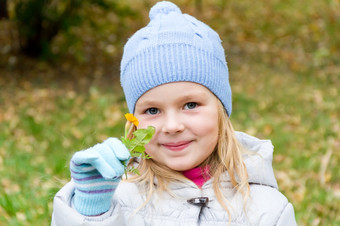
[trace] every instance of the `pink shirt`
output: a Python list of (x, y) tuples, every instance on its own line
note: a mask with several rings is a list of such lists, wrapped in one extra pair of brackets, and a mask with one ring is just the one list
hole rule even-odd
[(210, 167), (209, 166), (205, 166), (204, 168), (199, 167), (188, 170), (182, 172), (184, 176), (191, 180), (192, 181), (199, 187), (201, 188), (206, 181), (210, 179), (210, 176), (209, 171)]

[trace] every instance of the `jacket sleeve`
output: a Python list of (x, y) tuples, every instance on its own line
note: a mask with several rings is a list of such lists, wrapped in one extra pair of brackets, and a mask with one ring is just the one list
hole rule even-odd
[(282, 212), (277, 222), (276, 226), (296, 226), (297, 224), (295, 218), (294, 209), (291, 203), (288, 203)]
[(115, 205), (113, 201), (111, 207), (109, 211), (99, 216), (91, 217), (82, 215), (72, 208), (72, 198), (74, 194), (74, 185), (72, 181), (67, 184), (58, 192), (54, 198), (53, 205), (52, 221), (51, 224), (53, 226), (74, 226), (83, 225), (81, 226), (90, 225), (88, 226), (95, 225), (107, 226), (110, 225), (124, 225), (124, 224), (118, 214), (113, 214), (117, 211), (119, 211), (119, 206)]

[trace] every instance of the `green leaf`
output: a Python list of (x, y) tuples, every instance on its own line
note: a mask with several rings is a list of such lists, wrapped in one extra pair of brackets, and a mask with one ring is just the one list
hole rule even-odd
[(154, 127), (150, 126), (146, 129), (139, 129), (137, 130), (133, 133), (134, 137), (134, 138), (130, 140), (131, 142), (132, 143), (128, 143), (128, 148), (131, 152), (135, 151), (136, 148), (141, 146), (143, 147), (151, 140), (153, 135), (155, 132), (155, 131)]
[(136, 153), (143, 153), (145, 151), (145, 147), (143, 146), (139, 146), (141, 145), (137, 146), (133, 149), (133, 151), (131, 152)]
[[(153, 136), (155, 132), (155, 128), (151, 126), (149, 126), (145, 129), (138, 129), (133, 133), (134, 137), (132, 139), (128, 139), (125, 137), (121, 137), (121, 140), (123, 144), (127, 147), (130, 152), (131, 157), (137, 157), (146, 159), (150, 159), (151, 157), (145, 153), (145, 148), (144, 146), (149, 143)], [(125, 169), (125, 174), (126, 176), (128, 171), (129, 172), (136, 174), (140, 174), (138, 170), (132, 167), (127, 167), (124, 163)]]

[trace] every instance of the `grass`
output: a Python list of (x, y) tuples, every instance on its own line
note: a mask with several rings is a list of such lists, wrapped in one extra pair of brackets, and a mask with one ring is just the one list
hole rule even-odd
[[(239, 1), (202, 1), (204, 10), (201, 14), (184, 0), (176, 2), (182, 6), (184, 11), (195, 15), (218, 31), (225, 47), (230, 71), (230, 80), (233, 92), (233, 111), (231, 119), (236, 129), (264, 139), (271, 139), (275, 147), (273, 165), (280, 189), (294, 205), (298, 225), (340, 225), (340, 214), (338, 204), (340, 200), (340, 177), (339, 173), (340, 151), (340, 63), (338, 31), (340, 30), (340, 7), (338, 1), (283, 1), (275, 0), (254, 2), (249, 0)], [(74, 152), (91, 146), (110, 136), (119, 136), (123, 135), (124, 115), (127, 111), (121, 89), (115, 77), (119, 66), (108, 56), (104, 57), (99, 53), (87, 53), (92, 55), (80, 57), (85, 60), (79, 63), (70, 60), (69, 55), (52, 65), (39, 61), (34, 61), (23, 58), (5, 50), (6, 45), (13, 41), (8, 41), (3, 46), (0, 59), (9, 64), (0, 62), (0, 144), (0, 225), (50, 225), (53, 195), (70, 179), (68, 166), (69, 160)], [(85, 37), (98, 35), (80, 27), (79, 43)], [(60, 36), (54, 45), (66, 45)], [(93, 56), (101, 56), (93, 63)], [(0, 32), (0, 43), (4, 41)], [(135, 7), (144, 7), (142, 4)]]
[[(40, 84), (26, 83), (2, 85), (1, 100), (0, 166), (1, 180), (0, 222), (12, 225), (44, 225), (49, 224), (52, 208), (52, 198), (62, 185), (70, 179), (68, 165), (70, 157), (74, 152), (91, 146), (110, 136), (119, 136), (123, 134), (124, 114), (127, 110), (118, 84), (113, 85), (112, 89), (106, 88), (102, 89), (99, 85), (89, 85), (88, 92), (78, 92), (61, 84), (50, 84), (42, 88)], [(266, 139), (271, 139), (275, 147), (274, 166), (280, 189), (294, 205), (299, 225), (335, 225), (340, 223), (339, 214), (336, 200), (340, 199), (340, 180), (338, 163), (340, 159), (339, 151), (339, 107), (340, 97), (338, 87), (339, 81), (316, 75), (311, 79), (307, 76), (297, 77), (292, 73), (249, 63), (246, 67), (231, 66), (234, 106), (231, 119), (236, 129)], [(329, 150), (333, 150), (329, 162), (323, 162)], [(326, 168), (321, 176), (321, 167)]]
[(338, 151), (340, 147), (339, 138), (340, 131), (338, 118), (340, 111), (340, 106), (336, 104), (340, 100), (339, 91), (336, 87), (339, 83), (338, 77), (335, 81), (327, 76), (319, 76), (315, 73), (312, 78), (308, 76), (297, 77), (292, 73), (269, 69), (252, 65), (255, 71), (248, 74), (251, 80), (240, 84), (242, 92), (234, 94), (234, 112), (232, 118), (236, 128), (266, 139), (271, 139), (275, 147), (273, 164), (280, 189), (289, 199), (294, 204), (298, 225), (336, 225), (340, 222), (337, 204), (339, 198), (339, 184), (340, 178), (337, 172), (340, 155)]
[(53, 196), (63, 183), (69, 180), (68, 163), (73, 152), (91, 146), (109, 136), (119, 136), (124, 123), (121, 119), (123, 105), (122, 98), (116, 99), (122, 94), (100, 92), (93, 86), (87, 94), (78, 95), (74, 90), (69, 90), (59, 87), (53, 87), (43, 88), (36, 85), (22, 88), (22, 84), (10, 84), (7, 88), (16, 88), (16, 95), (11, 97), (11, 89), (1, 93), (2, 104), (1, 119), (0, 151), (1, 155), (1, 186), (0, 191), (2, 198), (0, 202), (0, 224), (6, 222), (12, 225), (47, 225), (51, 214)]

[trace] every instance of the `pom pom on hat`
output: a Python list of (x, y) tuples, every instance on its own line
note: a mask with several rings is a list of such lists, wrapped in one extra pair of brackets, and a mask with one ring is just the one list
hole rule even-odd
[(163, 2), (159, 2), (151, 8), (150, 13), (149, 11), (149, 16), (150, 20), (152, 20), (158, 16), (164, 14), (162, 15), (166, 15), (172, 12), (176, 12), (180, 14), (182, 13), (180, 9), (174, 4), (170, 2), (164, 1)]
[(221, 101), (229, 116), (231, 115), (232, 109), (232, 105), (231, 90), (229, 82), (229, 74), (224, 51), (218, 34), (207, 25), (193, 17), (186, 14), (182, 14), (181, 10), (174, 4), (166, 1), (162, 1), (153, 6), (149, 13), (150, 23), (136, 32), (128, 41), (125, 46), (121, 64), (121, 74), (120, 79), (130, 113), (134, 113), (135, 104), (142, 95), (149, 90), (155, 87), (166, 83), (184, 81), (198, 83), (208, 88)]

